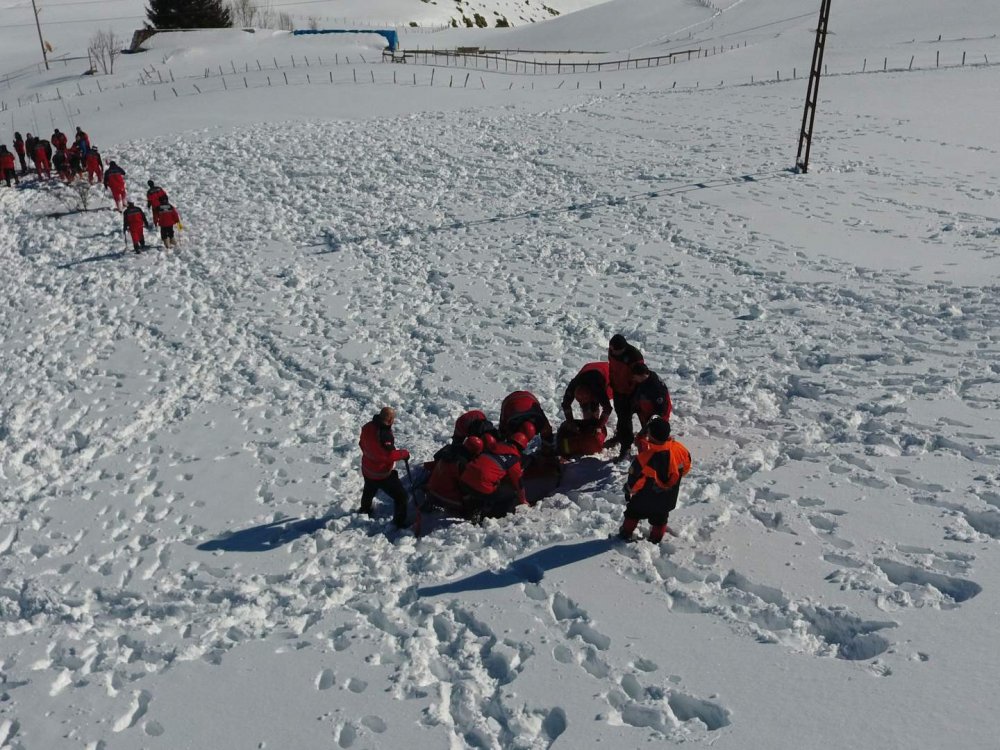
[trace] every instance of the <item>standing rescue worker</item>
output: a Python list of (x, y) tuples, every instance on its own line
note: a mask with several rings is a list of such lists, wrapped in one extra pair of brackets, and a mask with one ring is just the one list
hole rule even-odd
[(15, 184), (19, 184), (19, 180), (16, 171), (14, 154), (9, 151), (5, 145), (0, 145), (0, 179), (4, 179), (7, 187), (11, 187), (11, 178)]
[(659, 377), (644, 364), (633, 364), (632, 371), (635, 388), (631, 397), (632, 409), (638, 415), (641, 427), (646, 427), (650, 420), (657, 416), (668, 422), (672, 411), (672, 403), (668, 388)]
[(153, 180), (148, 180), (147, 182), (148, 188), (146, 196), (147, 196), (147, 204), (152, 210), (159, 206), (162, 200), (168, 199), (167, 193), (165, 191), (162, 187), (157, 186)]
[(135, 252), (139, 252), (140, 248), (145, 248), (146, 244), (143, 230), (152, 228), (141, 208), (135, 206), (133, 202), (129, 201), (126, 208), (123, 213), (123, 226), (124, 232), (129, 234), (133, 243), (133, 248)]
[(96, 177), (97, 182), (103, 183), (104, 175), (103, 161), (97, 147), (92, 147), (88, 152), (84, 159), (87, 172), (88, 180), (92, 185)]
[(51, 144), (46, 139), (35, 139), (33, 143), (32, 152), (32, 157), (35, 164), (36, 172), (39, 179), (44, 178), (51, 179), (51, 165), (52, 151)]
[(110, 191), (115, 203), (116, 210), (122, 210), (126, 202), (126, 172), (112, 160), (109, 163), (104, 175), (103, 183), (106, 189)]
[(616, 420), (616, 428), (615, 435), (605, 443), (605, 447), (620, 446), (620, 453), (628, 455), (634, 439), (631, 397), (635, 387), (631, 369), (633, 365), (644, 363), (644, 357), (638, 348), (628, 343), (623, 335), (617, 334), (610, 338), (608, 349), (609, 377)]
[(168, 201), (164, 195), (157, 207), (153, 211), (153, 220), (154, 224), (160, 227), (161, 238), (165, 248), (169, 249), (175, 246), (174, 228), (175, 224), (179, 229), (183, 229), (178, 212)]
[(50, 140), (52, 145), (56, 150), (57, 152), (66, 150), (68, 145), (68, 137), (57, 128), (56, 127)]
[(675, 509), (678, 501), (680, 480), (691, 470), (691, 458), (688, 449), (670, 436), (670, 423), (660, 418), (653, 418), (646, 428), (646, 439), (641, 450), (630, 466), (627, 481), (624, 487), (626, 503), (623, 522), (618, 535), (623, 539), (630, 539), (640, 520), (648, 520), (650, 524), (649, 541), (659, 543), (666, 532), (669, 513)]
[(391, 497), (394, 505), (393, 524), (400, 529), (408, 527), (407, 516), (408, 496), (394, 467), (395, 462), (400, 460), (408, 461), (410, 454), (406, 449), (396, 449), (392, 429), (396, 416), (395, 410), (388, 406), (383, 408), (362, 429), (359, 443), (362, 453), (361, 469), (364, 483), (358, 512), (369, 516), (373, 516), (373, 501), (379, 489)]
[(25, 158), (26, 154), (26, 146), (24, 140), (19, 132), (15, 132), (14, 137), (14, 148), (19, 160), (21, 175), (27, 175), (27, 167)]

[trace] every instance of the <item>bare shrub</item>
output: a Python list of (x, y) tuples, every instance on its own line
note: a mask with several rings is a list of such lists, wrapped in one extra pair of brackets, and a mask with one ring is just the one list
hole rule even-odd
[(92, 60), (91, 64), (94, 71), (99, 66), (104, 74), (113, 74), (115, 61), (120, 54), (123, 40), (110, 29), (97, 31), (88, 42), (88, 54)]

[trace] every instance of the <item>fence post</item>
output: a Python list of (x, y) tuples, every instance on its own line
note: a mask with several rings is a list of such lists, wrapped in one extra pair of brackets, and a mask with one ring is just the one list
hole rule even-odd
[(246, 76), (244, 76), (245, 89), (246, 87), (248, 90), (248, 84)]
[(373, 84), (375, 83), (374, 71), (372, 70), (370, 70), (371, 79)]
[(224, 87), (224, 90), (228, 91), (228, 88), (227, 83), (225, 78), (223, 77), (222, 79)]
[(176, 88), (172, 88), (173, 93), (175, 94), (175, 98), (180, 96), (179, 95), (177, 91)]
[(356, 69), (353, 69), (353, 75), (354, 83), (357, 84), (357, 76)]
[(430, 85), (433, 86), (434, 82), (435, 68), (432, 67), (432, 72), (430, 81)]
[(887, 57), (884, 58), (884, 64), (883, 69), (884, 73), (887, 69)]
[(912, 70), (914, 59), (915, 56), (911, 56), (911, 59), (909, 65), (908, 70)]
[(467, 88), (467, 86), (471, 73), (467, 73), (464, 83), (463, 88)]
[(966, 61), (966, 53), (967, 52), (963, 51), (962, 60), (962, 66), (964, 66)]
[(284, 80), (286, 85), (288, 85), (288, 81), (287, 72), (283, 72)]
[(936, 56), (936, 67), (939, 67), (940, 63), (940, 51), (937, 51)]

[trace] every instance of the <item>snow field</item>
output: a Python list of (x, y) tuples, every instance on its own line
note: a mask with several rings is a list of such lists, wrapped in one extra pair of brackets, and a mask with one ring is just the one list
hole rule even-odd
[[(586, 99), (537, 114), (518, 110), (430, 113), (368, 121), (295, 122), (132, 141), (104, 151), (128, 169), (134, 195), (150, 175), (167, 188), (186, 224), (179, 251), (121, 257), (120, 217), (107, 209), (53, 218), (63, 207), (52, 186), (0, 192), (4, 348), (0, 615), (4, 709), (0, 740), (15, 747), (505, 747), (532, 748), (693, 741), (720, 747), (919, 746), (957, 729), (965, 747), (990, 747), (996, 723), (980, 689), (996, 665), (992, 637), (1000, 511), (997, 466), (996, 152), (985, 122), (931, 122), (934, 108), (970, 112), (996, 77), (988, 70), (894, 77), (891, 93), (877, 80), (833, 82), (810, 178), (787, 174), (802, 88), (756, 87), (717, 93), (632, 92)], [(554, 419), (565, 382), (619, 330), (637, 343), (675, 396), (674, 428), (696, 460), (671, 523), (680, 535), (658, 546), (608, 541), (621, 519), (623, 468), (591, 459), (570, 466), (560, 490), (535, 508), (477, 528), (438, 519), (423, 540), (358, 517), (357, 430), (384, 401), (399, 406), (398, 441), (419, 460), (431, 456), (466, 407), (495, 412), (507, 391), (530, 387)]]

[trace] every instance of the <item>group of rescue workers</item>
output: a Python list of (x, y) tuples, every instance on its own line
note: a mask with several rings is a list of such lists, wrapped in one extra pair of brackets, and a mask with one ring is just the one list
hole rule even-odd
[[(10, 188), (12, 182), (20, 185), (20, 179), (29, 173), (27, 161), (31, 161), (38, 180), (51, 180), (53, 172), (69, 185), (86, 174), (87, 184), (100, 183), (112, 196), (116, 209), (123, 214), (123, 232), (130, 237), (135, 253), (146, 247), (144, 230), (159, 226), (164, 248), (175, 247), (175, 228), (183, 229), (178, 212), (170, 203), (166, 192), (151, 179), (147, 183), (146, 203), (153, 217), (152, 225), (143, 210), (127, 197), (126, 172), (114, 161), (109, 161), (106, 169), (99, 149), (91, 144), (89, 135), (77, 126), (73, 142), (56, 127), (50, 139), (36, 137), (29, 133), (23, 139), (20, 132), (14, 132), (14, 153), (10, 152), (5, 144), (0, 144), (0, 176)], [(15, 153), (21, 169), (18, 174)]]
[[(478, 523), (483, 517), (500, 517), (530, 502), (524, 479), (560, 472), (561, 461), (596, 453), (618, 445), (617, 462), (629, 457), (634, 443), (639, 451), (630, 466), (624, 490), (626, 502), (620, 536), (629, 540), (641, 519), (650, 521), (649, 541), (660, 542), (667, 531), (668, 514), (677, 506), (680, 481), (692, 468), (689, 451), (671, 436), (670, 421), (672, 404), (667, 385), (646, 365), (642, 353), (619, 333), (609, 340), (607, 361), (587, 363), (569, 383), (562, 398), (563, 423), (555, 433), (537, 398), (529, 391), (515, 391), (502, 400), (498, 425), (494, 425), (481, 410), (469, 410), (457, 419), (451, 440), (426, 463), (420, 482), (410, 474), (408, 450), (396, 448), (393, 428), (397, 412), (385, 406), (362, 429), (360, 439), (364, 485), (358, 512), (372, 516), (375, 495), (381, 490), (393, 500), (393, 524), (398, 528), (408, 528), (408, 494), (394, 466), (404, 460), (417, 507), (417, 522), (422, 511), (438, 506)], [(607, 426), (613, 409), (617, 419), (615, 435), (607, 440)], [(639, 417), (640, 432), (635, 435), (633, 418)], [(528, 450), (537, 435), (539, 445), (535, 451)], [(573, 405), (578, 403), (581, 417), (574, 416)]]

